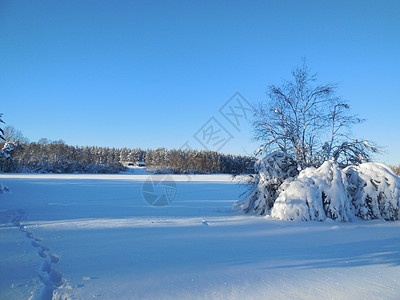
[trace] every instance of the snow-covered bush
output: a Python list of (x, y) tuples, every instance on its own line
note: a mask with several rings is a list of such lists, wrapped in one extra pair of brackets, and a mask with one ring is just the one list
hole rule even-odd
[(345, 173), (339, 168), (336, 162), (332, 161), (327, 161), (318, 168), (311, 167), (301, 171), (298, 177), (293, 180), (286, 180), (279, 189), (279, 195), (276, 200), (270, 214), (273, 217), (288, 220), (303, 220), (307, 221), (312, 220), (323, 221), (327, 218), (340, 221), (349, 221), (352, 215), (350, 204), (350, 197), (347, 191), (347, 182)]
[(15, 148), (15, 147), (14, 143), (6, 142), (3, 147), (0, 151), (0, 157), (5, 157), (3, 158), (10, 159), (11, 157), (11, 155)]
[(373, 219), (396, 220), (400, 220), (400, 179), (389, 167), (379, 163), (364, 163), (358, 166), (350, 166), (344, 170), (348, 177), (349, 187), (348, 191), (352, 198), (352, 203), (355, 209), (355, 215), (363, 219)]
[(350, 166), (343, 170), (335, 160), (330, 160), (323, 163), (319, 168), (309, 167), (298, 173), (294, 161), (282, 153), (276, 152), (258, 161), (256, 167), (259, 173), (252, 192), (249, 197), (236, 203), (233, 208), (246, 213), (253, 213), (261, 215), (266, 215), (283, 220), (323, 221), (328, 218), (337, 221), (346, 222), (358, 218), (365, 219), (400, 220), (400, 179), (389, 167), (379, 163), (364, 163), (357, 166)]
[(274, 152), (258, 160), (255, 164), (255, 169), (258, 173), (255, 178), (254, 188), (250, 195), (245, 199), (236, 203), (234, 208), (245, 213), (253, 213), (263, 215), (271, 209), (277, 197), (277, 193), (280, 186), (283, 182), (286, 179), (294, 177), (298, 175), (297, 165), (291, 157), (281, 152)]

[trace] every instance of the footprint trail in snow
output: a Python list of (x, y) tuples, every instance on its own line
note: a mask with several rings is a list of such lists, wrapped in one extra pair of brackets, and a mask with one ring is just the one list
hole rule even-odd
[(25, 217), (25, 214), (23, 210), (16, 210), (10, 221), (12, 223), (21, 231), (25, 233), (25, 237), (31, 240), (31, 244), (36, 251), (38, 255), (43, 261), (38, 273), (39, 279), (42, 285), (40, 291), (31, 297), (32, 300), (36, 299), (40, 300), (61, 299), (66, 300), (70, 298), (65, 294), (61, 295), (57, 290), (67, 282), (63, 278), (63, 274), (54, 268), (54, 265), (59, 262), (60, 258), (57, 254), (51, 252), (50, 248), (43, 244), (42, 238), (35, 236), (33, 232), (29, 230), (27, 226), (23, 225), (22, 221)]

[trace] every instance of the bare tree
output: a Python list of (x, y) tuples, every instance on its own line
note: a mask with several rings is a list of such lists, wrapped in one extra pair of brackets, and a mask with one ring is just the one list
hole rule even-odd
[(29, 139), (24, 136), (21, 131), (9, 125), (4, 128), (4, 134), (3, 136), (6, 141), (9, 142), (24, 144), (25, 144), (29, 143)]
[(292, 70), (292, 79), (279, 86), (271, 85), (268, 90), (269, 102), (260, 104), (255, 114), (255, 120), (253, 124), (256, 139), (263, 142), (263, 149), (267, 152), (280, 151), (293, 157), (302, 168), (310, 166), (319, 166), (328, 159), (333, 158), (345, 166), (350, 163), (357, 164), (370, 159), (370, 153), (379, 151), (376, 147), (370, 146), (370, 142), (363, 140), (358, 141), (350, 138), (349, 128), (353, 125), (363, 121), (356, 116), (348, 114), (349, 106), (345, 101), (336, 95), (337, 85), (331, 83), (323, 85), (316, 84), (317, 75), (312, 73), (304, 60), (303, 65)]

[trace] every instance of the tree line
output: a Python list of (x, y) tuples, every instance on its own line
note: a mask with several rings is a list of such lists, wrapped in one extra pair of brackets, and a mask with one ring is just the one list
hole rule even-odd
[[(160, 148), (155, 150), (151, 150), (123, 148), (115, 148), (91, 146), (71, 146), (62, 141), (50, 141), (42, 138), (38, 143), (33, 142), (19, 143), (15, 139), (11, 158), (0, 157), (0, 172), (8, 172), (17, 173), (24, 172), (47, 173), (118, 173), (127, 169), (123, 163), (142, 161), (157, 173), (222, 173), (237, 174), (253, 172), (254, 159), (246, 156), (224, 154), (210, 151), (182, 150)], [(4, 147), (5, 143), (0, 143), (0, 147)]]

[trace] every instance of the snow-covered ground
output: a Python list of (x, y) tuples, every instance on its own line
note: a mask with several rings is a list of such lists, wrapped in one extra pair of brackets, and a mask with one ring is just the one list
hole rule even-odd
[[(239, 197), (241, 188), (226, 175), (153, 175), (150, 182), (148, 173), (134, 172), (120, 175), (0, 175), (0, 182), (8, 186), (12, 193), (0, 194), (0, 299), (46, 299), (53, 289), (56, 295), (77, 299), (343, 299), (400, 299), (400, 222), (362, 221), (354, 223), (319, 222), (296, 222), (280, 221), (240, 214), (231, 210), (232, 205)], [(156, 183), (162, 180), (174, 199), (167, 207), (153, 207), (146, 202), (141, 191), (154, 184), (154, 193), (164, 193), (163, 186)], [(174, 181), (168, 186), (165, 180)]]

